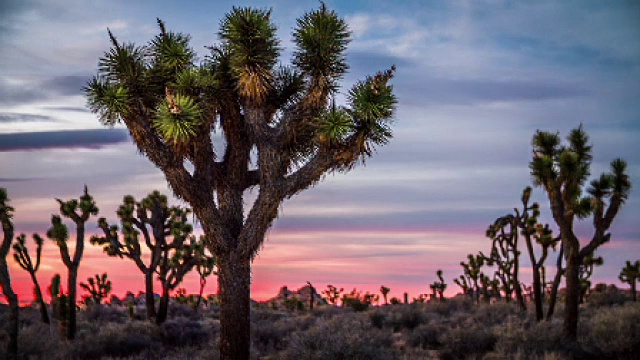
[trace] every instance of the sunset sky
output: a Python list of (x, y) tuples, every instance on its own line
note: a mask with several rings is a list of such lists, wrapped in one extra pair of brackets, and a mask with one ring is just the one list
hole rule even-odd
[[(377, 292), (382, 284), (391, 288), (390, 296), (426, 294), (438, 268), (444, 270), (450, 296), (460, 290), (451, 280), (462, 273), (459, 263), (470, 253), (490, 251), (490, 242), (484, 235), (486, 226), (518, 205), (522, 189), (532, 183), (527, 165), (531, 157), (531, 138), (537, 129), (565, 134), (582, 123), (594, 145), (593, 177), (600, 174), (616, 156), (625, 159), (635, 188), (611, 229), (613, 240), (598, 251), (606, 263), (594, 271), (593, 282), (619, 283), (617, 276), (625, 261), (640, 259), (640, 4), (630, 1), (375, 1), (325, 1), (349, 22), (353, 37), (346, 57), (351, 67), (343, 82), (343, 94), (357, 80), (395, 64), (398, 72), (393, 81), (398, 99), (393, 140), (363, 166), (345, 174), (328, 175), (322, 183), (285, 203), (253, 266), (252, 297), (259, 300), (274, 296), (280, 287), (300, 288), (309, 280), (321, 291), (328, 284)], [(15, 231), (46, 233), (51, 215), (59, 211), (53, 198), (77, 198), (86, 183), (103, 216), (115, 223), (115, 209), (127, 193), (139, 199), (156, 189), (170, 195), (162, 173), (137, 151), (124, 128), (105, 129), (87, 109), (80, 89), (96, 71), (98, 59), (109, 46), (107, 27), (121, 40), (143, 45), (156, 34), (156, 17), (163, 19), (171, 30), (192, 34), (192, 46), (203, 58), (207, 45), (216, 44), (220, 18), (234, 6), (270, 7), (284, 48), (280, 62), (288, 64), (292, 50), (291, 33), (296, 19), (319, 4), (311, 0), (237, 1), (166, 1), (6, 0), (0, 3), (0, 187), (6, 188), (15, 208)], [(131, 261), (109, 258), (98, 248), (87, 244), (78, 280), (107, 271), (116, 295), (143, 290), (143, 277)], [(67, 274), (53, 241), (47, 239), (38, 278), (45, 289), (54, 273)], [(10, 272), (21, 301), (32, 300), (29, 275), (10, 260)], [(533, 197), (542, 204), (544, 221), (551, 221), (545, 194), (536, 188)], [(197, 277), (190, 274), (183, 286), (193, 293), (198, 291)], [(589, 220), (577, 225), (584, 241), (591, 235)], [(531, 283), (526, 257), (520, 278)], [(215, 293), (215, 278), (211, 278), (205, 293)], [(97, 217), (88, 223), (88, 229), (95, 233)]]

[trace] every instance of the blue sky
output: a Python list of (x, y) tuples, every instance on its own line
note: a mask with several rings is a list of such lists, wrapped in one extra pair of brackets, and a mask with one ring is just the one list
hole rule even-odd
[[(352, 39), (347, 55), (351, 68), (343, 83), (343, 89), (369, 74), (396, 64), (398, 69), (394, 84), (399, 100), (392, 142), (366, 164), (345, 175), (329, 175), (320, 185), (287, 202), (254, 266), (254, 295), (274, 294), (280, 285), (301, 286), (308, 280), (376, 291), (382, 283), (397, 291), (426, 292), (439, 267), (449, 280), (461, 273), (458, 264), (469, 252), (488, 251), (491, 244), (484, 237), (485, 226), (517, 205), (521, 190), (531, 183), (527, 165), (531, 155), (530, 139), (537, 129), (565, 133), (582, 123), (594, 146), (593, 174), (600, 174), (616, 156), (627, 160), (633, 183), (640, 179), (640, 6), (631, 1), (393, 1), (326, 1), (351, 25)], [(270, 7), (284, 48), (281, 61), (286, 64), (292, 50), (290, 36), (295, 19), (319, 4), (315, 1), (200, 1), (8, 1), (0, 6), (0, 186), (7, 188), (16, 208), (17, 231), (43, 231), (56, 208), (53, 197), (75, 198), (86, 183), (97, 198), (102, 215), (114, 220), (114, 210), (125, 193), (141, 197), (155, 189), (168, 192), (162, 174), (138, 154), (122, 128), (105, 130), (86, 108), (80, 89), (96, 69), (98, 59), (108, 47), (107, 26), (121, 40), (144, 44), (156, 33), (156, 16), (164, 20), (170, 29), (191, 34), (193, 47), (203, 57), (207, 46), (215, 43), (220, 18), (234, 6)], [(635, 190), (612, 227), (613, 241), (602, 248), (606, 264), (595, 271), (594, 280), (614, 282), (624, 261), (640, 257), (640, 192)], [(104, 258), (98, 249), (90, 249), (81, 268), (81, 279), (121, 262)], [(63, 270), (51, 243), (44, 275)], [(126, 289), (117, 282), (142, 281), (141, 277), (113, 274), (116, 292)], [(543, 216), (550, 221), (541, 189), (536, 189), (533, 196), (543, 204)], [(589, 233), (589, 222), (579, 225), (585, 240)], [(15, 270), (17, 281), (28, 283), (27, 277)]]

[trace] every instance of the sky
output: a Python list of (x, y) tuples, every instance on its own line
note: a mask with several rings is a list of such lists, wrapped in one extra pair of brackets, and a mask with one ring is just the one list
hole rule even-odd
[[(398, 67), (393, 83), (398, 98), (393, 140), (363, 165), (346, 174), (328, 175), (320, 184), (285, 202), (252, 267), (252, 298), (262, 300), (274, 296), (282, 285), (295, 290), (310, 281), (321, 291), (328, 284), (378, 293), (381, 284), (391, 288), (390, 296), (427, 294), (439, 268), (444, 270), (448, 296), (461, 291), (451, 280), (462, 273), (459, 263), (470, 253), (490, 252), (491, 242), (484, 235), (488, 225), (518, 205), (522, 189), (532, 184), (527, 163), (531, 160), (531, 138), (537, 129), (565, 134), (582, 123), (594, 147), (592, 176), (599, 176), (617, 156), (626, 160), (633, 184), (640, 184), (640, 5), (632, 1), (326, 1), (349, 25), (353, 36), (346, 56), (351, 68), (342, 83), (342, 95), (358, 80), (394, 64)], [(87, 109), (81, 88), (96, 71), (98, 59), (109, 47), (107, 28), (120, 40), (143, 45), (156, 34), (156, 17), (164, 20), (169, 29), (191, 34), (193, 47), (202, 58), (206, 53), (205, 46), (216, 44), (219, 21), (234, 6), (270, 7), (283, 47), (280, 62), (287, 65), (293, 50), (291, 35), (296, 19), (320, 4), (313, 0), (246, 1), (185, 1), (5, 0), (0, 3), (0, 141), (0, 186), (7, 189), (15, 210), (16, 232), (46, 233), (51, 215), (59, 211), (54, 198), (77, 199), (86, 183), (103, 216), (115, 223), (115, 210), (126, 193), (139, 199), (156, 189), (170, 195), (163, 174), (139, 154), (122, 125), (105, 129)], [(597, 251), (606, 261), (594, 271), (592, 282), (619, 283), (617, 276), (625, 261), (640, 259), (640, 185), (636, 186), (611, 228), (612, 240)], [(100, 248), (87, 245), (80, 269), (79, 280), (107, 271), (116, 295), (143, 290), (143, 277), (131, 261), (107, 257)], [(38, 278), (45, 289), (54, 273), (67, 274), (54, 243), (46, 239)], [(24, 302), (32, 299), (29, 275), (9, 259), (14, 287)], [(542, 221), (551, 222), (545, 194), (537, 187), (532, 197), (542, 204)], [(576, 225), (584, 245), (592, 233), (589, 220)], [(182, 283), (189, 293), (198, 292), (198, 278), (192, 273)], [(523, 282), (531, 282), (526, 257), (521, 270)], [(215, 293), (215, 279), (210, 279), (204, 293)], [(88, 231), (96, 233), (96, 217), (88, 222)]]

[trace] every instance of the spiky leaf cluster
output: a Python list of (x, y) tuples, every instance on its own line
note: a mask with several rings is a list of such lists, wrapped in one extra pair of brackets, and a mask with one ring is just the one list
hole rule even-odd
[(338, 16), (334, 11), (327, 9), (324, 2), (319, 9), (307, 13), (297, 20), (297, 26), (293, 33), (294, 41), (297, 46), (293, 62), (303, 73), (314, 81), (322, 84), (319, 85), (333, 92), (336, 88), (336, 83), (348, 69), (344, 52), (350, 40), (350, 32), (345, 21)]
[(20, 234), (16, 239), (13, 245), (14, 255), (13, 253), (14, 260), (18, 263), (21, 268), (30, 273), (33, 274), (38, 271), (40, 265), (40, 261), (42, 252), (42, 248), (44, 241), (42, 237), (38, 233), (34, 233), (32, 237), (36, 246), (36, 252), (35, 263), (31, 257), (28, 248), (26, 244), (26, 234)]

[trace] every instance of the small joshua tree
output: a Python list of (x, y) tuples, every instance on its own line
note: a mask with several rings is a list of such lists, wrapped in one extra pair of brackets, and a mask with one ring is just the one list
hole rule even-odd
[(60, 334), (62, 338), (66, 338), (69, 331), (69, 297), (64, 294), (61, 282), (61, 278), (60, 274), (55, 274), (52, 278), (49, 288), (49, 293), (51, 297), (52, 313), (52, 317), (59, 321)]
[(603, 263), (603, 257), (596, 257), (593, 253), (583, 258), (583, 259), (579, 269), (580, 289), (580, 304), (584, 303), (585, 298), (588, 294), (591, 287), (591, 283), (590, 278), (592, 276), (593, 272), (595, 266), (601, 266)]
[[(543, 298), (545, 281), (544, 276), (544, 264), (548, 256), (549, 248), (555, 249), (557, 245), (560, 241), (560, 237), (552, 237), (552, 231), (548, 224), (543, 225), (537, 222), (540, 214), (538, 203), (529, 204), (531, 196), (532, 188), (527, 186), (523, 191), (521, 199), (522, 209), (514, 208), (515, 214), (514, 219), (526, 243), (530, 261), (532, 265), (533, 279), (533, 295), (536, 311), (536, 320), (540, 322), (543, 318)], [(533, 246), (534, 242), (541, 247), (541, 253), (537, 259)]]
[(7, 257), (13, 241), (14, 233), (14, 228), (12, 220), (14, 210), (9, 204), (9, 199), (5, 188), (0, 188), (0, 223), (3, 233), (2, 243), (0, 243), (0, 285), (5, 296), (9, 304), (10, 309), (9, 314), (9, 319), (6, 324), (9, 337), (9, 341), (7, 345), (7, 354), (12, 357), (17, 358), (18, 348), (19, 314), (19, 305), (18, 298), (13, 290), (10, 276), (8, 270)]
[(36, 253), (35, 264), (30, 255), (26, 243), (26, 235), (22, 234), (17, 237), (16, 241), (13, 245), (14, 255), (13, 253), (14, 259), (19, 265), (23, 269), (29, 273), (34, 286), (34, 293), (41, 312), (41, 318), (44, 323), (49, 324), (49, 318), (47, 308), (43, 298), (41, 288), (36, 277), (36, 273), (40, 266), (41, 256), (42, 252), (43, 240), (38, 234), (33, 234), (33, 239), (36, 244)]
[(463, 275), (460, 275), (459, 279), (454, 279), (454, 282), (463, 289), (466, 294), (471, 294), (477, 303), (479, 302), (480, 287), (479, 282), (481, 278), (482, 271), (480, 270), (485, 263), (484, 257), (480, 255), (476, 255), (468, 254), (468, 263), (459, 262), (463, 269)]
[(91, 215), (97, 215), (98, 210), (92, 196), (89, 195), (87, 187), (85, 186), (83, 195), (78, 199), (74, 199), (67, 201), (56, 199), (60, 206), (60, 211), (61, 215), (72, 220), (75, 224), (76, 228), (76, 242), (73, 256), (70, 255), (67, 243), (69, 239), (69, 232), (67, 226), (62, 222), (62, 218), (57, 215), (53, 215), (51, 220), (52, 226), (47, 233), (47, 237), (54, 240), (59, 249), (62, 260), (68, 271), (67, 289), (68, 293), (68, 325), (66, 337), (71, 340), (75, 338), (76, 328), (77, 276), (80, 263), (84, 252), (85, 225)]
[(327, 284), (327, 289), (322, 292), (322, 293), (329, 303), (333, 305), (337, 305), (339, 299), (340, 300), (341, 299), (341, 295), (344, 290), (344, 288), (339, 288), (339, 289), (334, 286), (330, 284), (328, 286)]
[(486, 231), (486, 236), (492, 240), (492, 247), (490, 256), (486, 256), (481, 251), (480, 254), (485, 260), (489, 266), (496, 265), (497, 269), (494, 275), (501, 281), (506, 300), (510, 301), (512, 297), (511, 294), (515, 292), (518, 303), (523, 310), (526, 310), (519, 279), (519, 260), (520, 252), (518, 249), (519, 231), (517, 218), (512, 215), (509, 215), (498, 218)]
[[(90, 239), (92, 244), (102, 246), (107, 255), (112, 256), (125, 257), (133, 261), (145, 277), (145, 296), (147, 315), (148, 319), (160, 324), (166, 320), (170, 291), (176, 288), (181, 282), (188, 271), (205, 259), (204, 238), (197, 239), (191, 235), (193, 228), (188, 222), (188, 218), (191, 213), (191, 209), (174, 206), (169, 207), (166, 196), (154, 191), (138, 203), (132, 196), (125, 196), (117, 212), (121, 225), (121, 235), (117, 225), (109, 225), (105, 218), (100, 218), (98, 223), (103, 233), (103, 237), (95, 236)], [(162, 292), (160, 302), (156, 311), (154, 295), (154, 274), (158, 277), (162, 286)], [(147, 264), (143, 259), (143, 246), (149, 249), (150, 255)]]
[(630, 261), (626, 261), (626, 265), (621, 271), (619, 275), (620, 282), (628, 283), (631, 287), (632, 299), (634, 302), (637, 300), (636, 287), (636, 283), (640, 281), (640, 260), (637, 260), (633, 265)]
[(101, 304), (102, 299), (107, 299), (111, 291), (112, 287), (111, 281), (107, 279), (107, 273), (103, 273), (102, 275), (96, 274), (93, 278), (89, 277), (87, 280), (87, 283), (80, 283), (80, 287), (89, 293), (88, 298), (95, 304)]
[(436, 281), (430, 285), (433, 295), (434, 300), (437, 294), (440, 301), (444, 301), (444, 292), (446, 289), (447, 285), (444, 281), (443, 276), (443, 271), (441, 270), (437, 270), (437, 275), (440, 281)]
[[(196, 270), (199, 276), (199, 283), (200, 287), (199, 292), (199, 296), (196, 305), (196, 309), (199, 308), (202, 299), (205, 286), (206, 286), (207, 278), (213, 274), (217, 275), (217, 272), (214, 271), (216, 265), (216, 261), (214, 256), (210, 256), (203, 253), (199, 255), (199, 259), (196, 265)], [(204, 246), (201, 251), (205, 251)], [(203, 239), (201, 241), (205, 241)]]
[(383, 297), (385, 305), (389, 304), (388, 303), (387, 298), (389, 291), (390, 293), (390, 288), (386, 287), (383, 285), (381, 285), (380, 290), (381, 293)]

